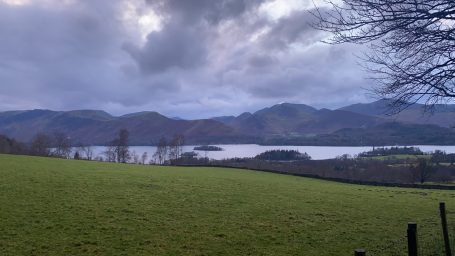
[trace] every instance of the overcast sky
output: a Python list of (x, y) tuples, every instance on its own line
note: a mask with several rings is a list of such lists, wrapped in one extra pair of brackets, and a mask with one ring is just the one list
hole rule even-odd
[(158, 111), (169, 116), (178, 116), (186, 118), (197, 118), (241, 113), (283, 102), (302, 103), (320, 107), (334, 108), (353, 103), (369, 101), (363, 89), (370, 84), (354, 55), (360, 51), (358, 46), (346, 45), (332, 46), (319, 42), (326, 36), (310, 27), (313, 18), (307, 11), (313, 7), (312, 0), (0, 0), (0, 111), (6, 110), (44, 108), (53, 110), (100, 109), (116, 115), (147, 110)]

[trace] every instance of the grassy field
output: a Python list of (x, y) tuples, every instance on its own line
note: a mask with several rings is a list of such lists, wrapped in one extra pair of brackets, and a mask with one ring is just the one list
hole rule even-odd
[[(413, 221), (419, 222), (420, 242), (427, 243), (435, 233), (439, 234), (438, 201), (445, 200), (449, 209), (455, 210), (455, 192), (359, 186), (268, 173), (218, 168), (155, 167), (0, 155), (0, 255), (306, 255), (351, 255), (354, 248), (362, 247), (368, 249), (368, 255), (406, 255), (406, 222)], [(449, 222), (455, 219), (449, 213)]]

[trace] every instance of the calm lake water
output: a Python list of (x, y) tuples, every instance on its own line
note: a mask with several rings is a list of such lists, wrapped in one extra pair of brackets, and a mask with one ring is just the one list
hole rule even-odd
[[(372, 150), (372, 146), (364, 147), (347, 147), (325, 146), (264, 146), (253, 144), (241, 144), (237, 145), (214, 145), (225, 149), (222, 151), (210, 151), (206, 152), (202, 151), (194, 151), (193, 149), (196, 146), (183, 146), (183, 152), (189, 152), (193, 151), (197, 153), (201, 158), (206, 156), (212, 159), (220, 160), (228, 158), (241, 157), (253, 157), (268, 150), (280, 149), (291, 150), (297, 150), (302, 153), (305, 152), (311, 156), (313, 160), (330, 159), (344, 154), (355, 155), (367, 151)], [(424, 152), (431, 152), (437, 150), (441, 150), (447, 153), (455, 153), (455, 146), (422, 145), (423, 146), (415, 145)], [(131, 146), (130, 150), (135, 152), (140, 155), (147, 151), (150, 160), (156, 150), (156, 146)], [(93, 148), (96, 156), (101, 155), (104, 150), (105, 152), (105, 147), (99, 146)]]

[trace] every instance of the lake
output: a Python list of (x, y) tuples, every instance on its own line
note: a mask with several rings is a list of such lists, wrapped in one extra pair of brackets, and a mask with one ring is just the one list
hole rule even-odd
[[(305, 152), (311, 156), (315, 160), (330, 159), (344, 154), (348, 154), (353, 156), (363, 152), (372, 150), (373, 147), (369, 146), (360, 147), (348, 146), (269, 146), (265, 146), (253, 144), (241, 144), (235, 145), (229, 144), (231, 145), (213, 145), (223, 148), (223, 151), (194, 151), (201, 157), (208, 157), (212, 159), (219, 160), (237, 157), (241, 158), (244, 157), (253, 157), (268, 150), (282, 149), (283, 150), (297, 150), (302, 153)], [(441, 150), (447, 153), (455, 153), (455, 146), (420, 145), (415, 145), (424, 152), (431, 152), (437, 150)], [(135, 152), (141, 156), (146, 151), (148, 154), (150, 160), (156, 151), (156, 146), (131, 146), (130, 150)], [(96, 156), (101, 155), (104, 150), (105, 152), (105, 147), (101, 146), (92, 147)], [(184, 152), (189, 152), (193, 151), (194, 145), (182, 147)]]

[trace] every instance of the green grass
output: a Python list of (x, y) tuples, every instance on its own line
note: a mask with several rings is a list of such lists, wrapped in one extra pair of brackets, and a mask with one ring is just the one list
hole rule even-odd
[[(366, 248), (369, 255), (406, 255), (406, 223), (413, 220), (419, 223), (419, 242), (431, 241), (431, 235), (439, 232), (438, 201), (446, 201), (449, 210), (455, 210), (455, 192), (359, 186), (268, 173), (218, 168), (153, 167), (28, 157), (0, 155), (0, 255), (277, 255), (352, 255), (355, 248)], [(449, 213), (449, 221), (455, 220)]]

